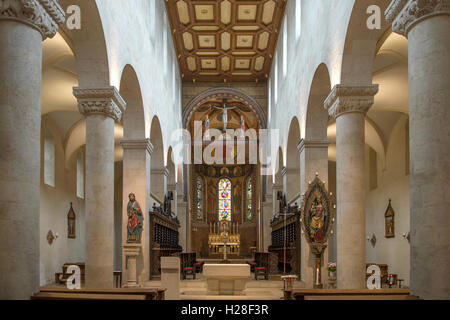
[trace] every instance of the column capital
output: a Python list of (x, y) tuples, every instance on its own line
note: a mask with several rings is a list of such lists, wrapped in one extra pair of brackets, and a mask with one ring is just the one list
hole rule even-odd
[(149, 154), (151, 155), (154, 149), (154, 148), (149, 138), (145, 139), (121, 139), (120, 143), (124, 150), (125, 149), (146, 149)]
[(330, 142), (328, 139), (322, 140), (309, 140), (301, 139), (297, 146), (299, 153), (301, 153), (305, 150), (303, 149), (312, 148), (328, 148)]
[(385, 11), (385, 17), (387, 21), (392, 23), (392, 31), (407, 37), (409, 30), (418, 22), (432, 16), (443, 14), (450, 15), (450, 0), (393, 0)]
[(43, 40), (47, 38), (52, 38), (57, 33), (59, 25), (65, 22), (65, 13), (57, 0), (2, 0), (0, 4), (0, 20), (14, 20), (29, 25), (41, 33)]
[(272, 189), (276, 191), (283, 190), (283, 184), (273, 184)]
[(345, 85), (337, 84), (332, 90), (324, 102), (324, 106), (328, 111), (329, 115), (336, 119), (339, 116), (346, 113), (353, 113), (357, 112), (366, 114), (374, 102), (374, 97), (378, 91), (378, 84), (370, 85)]
[(151, 170), (151, 174), (159, 174), (163, 175), (167, 177), (169, 176), (169, 169), (166, 167), (165, 167), (161, 169), (153, 169)]
[(115, 87), (111, 86), (110, 87), (100, 88), (87, 88), (73, 87), (73, 93), (78, 101), (78, 106), (80, 113), (86, 116), (93, 114), (102, 114), (111, 118), (118, 122), (120, 122), (122, 115), (126, 108), (126, 104), (118, 91)]

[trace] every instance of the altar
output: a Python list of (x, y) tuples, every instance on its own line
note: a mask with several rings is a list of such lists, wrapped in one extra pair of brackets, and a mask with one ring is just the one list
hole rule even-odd
[(240, 242), (239, 225), (236, 223), (231, 223), (227, 221), (223, 221), (220, 223), (210, 223), (210, 232), (208, 238), (208, 244), (209, 248), (210, 256), (216, 254), (226, 254), (234, 254), (239, 256)]
[(207, 281), (207, 291), (208, 295), (244, 295), (245, 286), (251, 275), (250, 272), (250, 265), (246, 264), (205, 264), (203, 267), (203, 275)]

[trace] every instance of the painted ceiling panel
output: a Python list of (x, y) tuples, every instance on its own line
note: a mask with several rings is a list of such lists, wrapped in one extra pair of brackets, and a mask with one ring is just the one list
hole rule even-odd
[(173, 38), (178, 57), (183, 81), (196, 82), (252, 82), (265, 81), (268, 77), (270, 70), (282, 19), (286, 5), (286, 0), (166, 0), (166, 6), (170, 21)]

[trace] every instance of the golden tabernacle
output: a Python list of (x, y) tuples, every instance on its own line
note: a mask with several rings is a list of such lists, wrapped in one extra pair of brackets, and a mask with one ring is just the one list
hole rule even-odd
[(238, 223), (228, 223), (227, 226), (223, 227), (218, 223), (210, 223), (210, 230), (208, 238), (208, 242), (209, 250), (210, 254), (224, 254), (224, 249), (226, 246), (227, 254), (234, 254), (239, 255), (240, 242), (239, 225)]

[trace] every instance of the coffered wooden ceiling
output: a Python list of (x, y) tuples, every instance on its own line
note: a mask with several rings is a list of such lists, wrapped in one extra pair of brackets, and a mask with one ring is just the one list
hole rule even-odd
[(267, 80), (270, 71), (272, 60), (287, 0), (165, 0), (183, 81), (204, 82), (255, 82)]

